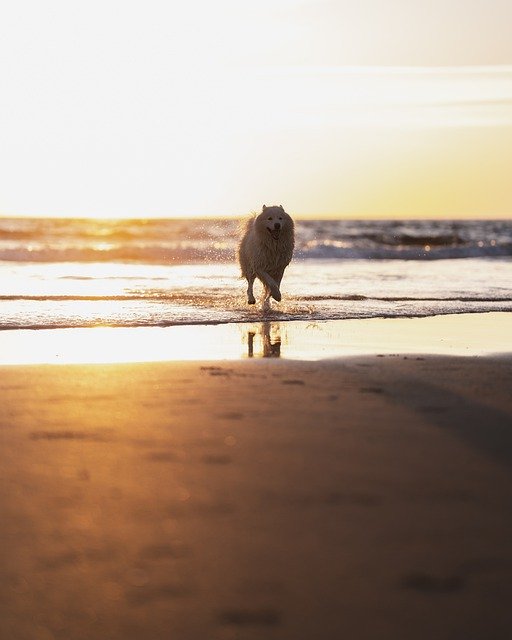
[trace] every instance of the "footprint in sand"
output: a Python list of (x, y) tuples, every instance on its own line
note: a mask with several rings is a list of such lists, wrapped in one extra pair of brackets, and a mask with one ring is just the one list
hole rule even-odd
[(274, 609), (231, 609), (220, 612), (219, 621), (222, 625), (245, 626), (276, 626), (280, 624), (282, 616), (280, 612)]

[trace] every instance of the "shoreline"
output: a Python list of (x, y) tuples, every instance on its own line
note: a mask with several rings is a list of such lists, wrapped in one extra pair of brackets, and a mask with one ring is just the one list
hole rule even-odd
[(311, 321), (269, 319), (259, 322), (241, 323), (177, 325), (166, 327), (102, 327), (0, 331), (0, 365), (93, 363), (238, 360), (248, 358), (278, 358), (290, 360), (315, 360), (390, 353), (469, 356), (511, 353), (512, 312), (488, 312), (484, 313), (452, 314), (409, 318), (383, 318)]

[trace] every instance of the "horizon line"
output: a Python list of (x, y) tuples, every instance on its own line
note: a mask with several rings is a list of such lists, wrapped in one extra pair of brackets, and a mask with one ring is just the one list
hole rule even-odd
[[(387, 220), (392, 221), (410, 221), (414, 220), (437, 221), (447, 221), (451, 220), (464, 221), (512, 221), (512, 213), (494, 214), (487, 216), (483, 215), (447, 214), (438, 215), (434, 214), (417, 215), (413, 214), (373, 214), (369, 215), (359, 214), (340, 214), (322, 213), (318, 214), (296, 213), (292, 212), (293, 218), (297, 220), (381, 221)], [(208, 214), (186, 215), (173, 214), (163, 215), (103, 215), (41, 214), (0, 214), (0, 219), (51, 220), (79, 220), (118, 221), (141, 220), (145, 221), (172, 220), (234, 220), (247, 217), (258, 213), (255, 209), (237, 214)]]

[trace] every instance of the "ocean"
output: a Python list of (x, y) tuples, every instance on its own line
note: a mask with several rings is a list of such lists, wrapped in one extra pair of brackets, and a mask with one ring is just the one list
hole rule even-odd
[[(240, 278), (236, 258), (239, 227), (236, 220), (176, 220), (22, 219), (4, 218), (0, 220), (0, 328), (6, 330), (87, 327), (161, 327), (181, 325), (253, 322), (262, 319), (260, 306), (247, 306), (245, 295), (246, 283)], [(512, 311), (512, 221), (401, 221), (297, 220), (296, 225), (296, 252), (282, 282), (283, 302), (275, 303), (265, 319), (280, 321), (299, 320), (314, 322), (335, 319), (410, 317), (496, 311)]]

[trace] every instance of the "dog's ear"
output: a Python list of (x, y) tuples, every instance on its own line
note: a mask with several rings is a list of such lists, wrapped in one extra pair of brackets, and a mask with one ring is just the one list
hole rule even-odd
[(265, 203), (262, 208), (262, 211), (265, 211), (267, 207), (266, 207)]

